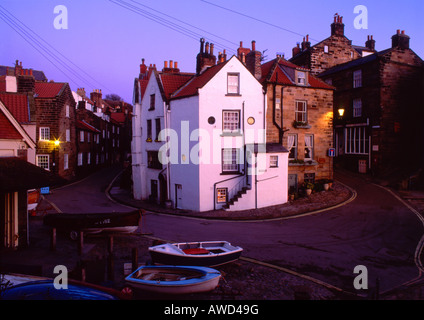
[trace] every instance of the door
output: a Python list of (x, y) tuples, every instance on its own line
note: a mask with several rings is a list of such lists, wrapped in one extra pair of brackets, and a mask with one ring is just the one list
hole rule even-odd
[(297, 174), (289, 174), (288, 177), (288, 185), (289, 193), (291, 194), (295, 194), (293, 193), (297, 192), (298, 184), (298, 179)]
[(151, 180), (151, 191), (150, 200), (153, 201), (157, 201), (158, 199), (158, 181), (156, 180)]
[(177, 184), (175, 186), (175, 193), (176, 197), (175, 206), (177, 209), (183, 209), (182, 206), (182, 185), (178, 184)]

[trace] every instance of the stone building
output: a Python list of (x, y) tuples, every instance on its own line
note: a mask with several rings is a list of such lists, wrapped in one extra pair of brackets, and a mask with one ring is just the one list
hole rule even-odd
[(334, 95), (334, 111), (344, 110), (344, 114), (340, 113), (335, 122), (335, 141), (337, 148), (338, 161), (344, 166), (355, 171), (368, 172), (379, 175), (401, 175), (402, 171), (409, 174), (424, 164), (423, 152), (424, 146), (424, 133), (422, 124), (424, 117), (424, 107), (423, 86), (424, 64), (422, 60), (410, 47), (410, 38), (402, 31), (398, 30), (392, 38), (392, 47), (344, 64), (339, 65), (321, 73), (320, 77), (327, 82), (331, 82), (337, 89)]
[(274, 60), (261, 64), (261, 54), (256, 49), (256, 43), (252, 41), (252, 50), (243, 47), (242, 42), (238, 51), (239, 59), (245, 63), (248, 68), (262, 84), (266, 93), (267, 104), (266, 119), (266, 139), (268, 143), (277, 143), (282, 145), (290, 151), (288, 173), (289, 189), (292, 193), (304, 182), (314, 182), (324, 179), (333, 179), (333, 167), (332, 158), (328, 157), (328, 150), (333, 147), (333, 132), (332, 128), (333, 114), (333, 94), (334, 88), (312, 75), (311, 70), (296, 65), (279, 56)]
[(331, 25), (331, 36), (312, 46), (308, 35), (304, 38), (302, 43), (293, 48), (293, 56), (289, 61), (297, 65), (311, 70), (311, 75), (317, 75), (334, 66), (354, 60), (375, 52), (375, 40), (370, 37), (366, 43), (365, 47), (352, 45), (352, 41), (345, 36), (343, 18), (337, 14), (335, 14), (334, 21)]

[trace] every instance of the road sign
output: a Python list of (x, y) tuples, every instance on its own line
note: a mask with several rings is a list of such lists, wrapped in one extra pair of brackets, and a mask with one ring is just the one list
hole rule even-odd
[(40, 192), (42, 195), (46, 195), (50, 194), (50, 192), (49, 187), (44, 187), (46, 188), (42, 188), (41, 187)]
[(328, 154), (329, 157), (335, 157), (336, 155), (336, 149), (334, 148), (330, 148)]

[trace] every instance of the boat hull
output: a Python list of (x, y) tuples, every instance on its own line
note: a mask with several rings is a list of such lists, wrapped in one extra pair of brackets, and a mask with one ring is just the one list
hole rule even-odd
[(125, 279), (128, 284), (134, 289), (144, 291), (161, 294), (165, 294), (174, 295), (207, 292), (214, 290), (218, 285), (221, 275), (219, 271), (210, 268), (189, 266), (142, 266)]
[[(243, 249), (239, 247), (233, 247), (228, 242), (222, 241), (218, 241), (214, 242), (181, 243), (150, 247), (149, 250), (153, 263), (165, 265), (187, 265), (198, 266), (215, 267), (236, 261), (241, 256)], [(190, 250), (193, 250), (194, 254), (189, 254)], [(219, 253), (215, 253), (212, 251), (219, 251)]]

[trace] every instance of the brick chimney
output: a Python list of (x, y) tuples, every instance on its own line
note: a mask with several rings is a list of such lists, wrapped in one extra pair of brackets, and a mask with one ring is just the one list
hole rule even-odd
[(178, 62), (173, 63), (175, 62), (172, 60), (169, 61), (169, 67), (168, 65), (168, 61), (164, 61), (164, 68), (162, 70), (163, 73), (179, 73), (180, 71), (180, 69), (178, 69)]
[(86, 93), (85, 88), (78, 88), (77, 90), (77, 94), (82, 97), (86, 97)]
[(305, 35), (307, 36), (303, 38), (302, 46), (301, 50), (303, 51), (309, 49), (311, 46), (311, 42), (309, 40), (309, 35)]
[(201, 37), (200, 42), (200, 51), (198, 55), (197, 56), (197, 60), (196, 73), (199, 75), (209, 67), (216, 65), (216, 62), (217, 58), (213, 54), (214, 45), (207, 42), (205, 46), (205, 39)]
[(95, 89), (94, 90), (90, 95), (90, 98), (93, 102), (94, 103), (96, 108), (102, 108), (103, 103), (102, 94), (101, 90)]
[(293, 57), (300, 53), (302, 51), (300, 47), (300, 43), (297, 43), (297, 46), (293, 48), (292, 53), (292, 55)]
[(403, 31), (397, 30), (397, 35), (396, 33), (393, 37), (392, 35), (392, 48), (396, 48), (397, 47), (401, 49), (409, 49), (410, 47), (410, 37), (405, 34), (405, 31)]
[(15, 74), (13, 74), (17, 77), (21, 75), (22, 75), (22, 69), (23, 71), (22, 62), (19, 62), (19, 60), (16, 60), (15, 65)]
[(139, 78), (140, 80), (145, 79), (147, 78), (148, 74), (147, 66), (145, 64), (145, 59), (143, 57), (142, 61), (142, 64), (140, 64), (140, 71)]
[(260, 80), (262, 76), (262, 70), (261, 66), (262, 54), (260, 51), (256, 51), (256, 41), (252, 41), (252, 48), (250, 52), (246, 55), (246, 66), (249, 71), (254, 75), (256, 79)]
[(23, 63), (16, 60), (15, 69), (15, 75), (17, 82), (17, 91), (20, 93), (26, 93), (35, 92), (35, 78), (34, 78), (32, 69), (23, 69), (22, 64)]
[(246, 56), (252, 51), (248, 48), (243, 48), (243, 43), (244, 42), (240, 41), (240, 46), (237, 51), (237, 56), (242, 63), (246, 65)]
[(368, 36), (368, 40), (366, 42), (365, 46), (369, 49), (373, 51), (375, 51), (375, 45), (376, 41), (374, 40), (372, 35), (370, 36)]
[(338, 13), (336, 13), (334, 17), (334, 21), (332, 25), (331, 23), (331, 35), (334, 36), (344, 36), (344, 30), (345, 26), (343, 23), (343, 17), (338, 15)]

